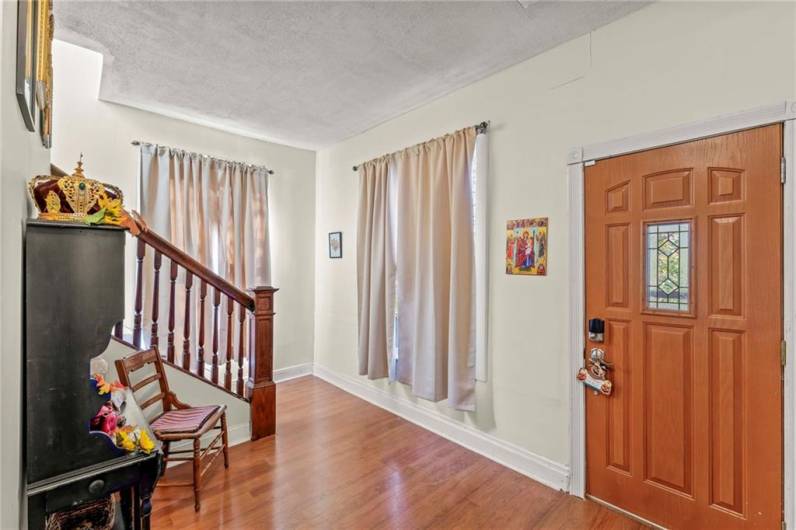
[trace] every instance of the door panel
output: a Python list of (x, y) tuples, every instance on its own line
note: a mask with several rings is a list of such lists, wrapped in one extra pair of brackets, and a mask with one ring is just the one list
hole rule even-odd
[(677, 170), (665, 171), (648, 175), (642, 177), (645, 198), (644, 205), (645, 210), (678, 206), (687, 206), (692, 204), (691, 168)]
[(610, 398), (587, 391), (587, 491), (590, 495), (671, 528), (776, 528), (782, 519), (782, 391), (779, 353), (782, 334), (782, 201), (779, 167), (782, 154), (782, 130), (779, 124), (599, 161), (585, 170), (586, 317), (606, 320), (604, 344), (587, 341), (587, 348), (601, 346), (613, 368), (609, 373), (615, 389)]
[(711, 315), (730, 315), (741, 316), (742, 304), (742, 286), (744, 254), (743, 235), (743, 215), (738, 215), (711, 217), (709, 221), (710, 226), (709, 270), (715, 273), (711, 275), (710, 294), (710, 301)]
[(710, 503), (739, 514), (743, 513), (745, 469), (744, 441), (746, 436), (743, 419), (744, 387), (744, 337), (742, 332), (711, 329), (710, 334), (709, 352), (710, 358), (709, 387), (710, 403), (709, 446), (711, 450), (710, 487)]
[(626, 321), (612, 320), (606, 323), (607, 333), (614, 337), (612, 352), (613, 358), (617, 364), (625, 368), (621, 370), (615, 370), (613, 376), (614, 389), (613, 399), (609, 400), (607, 415), (608, 449), (606, 463), (614, 469), (629, 473), (630, 449), (630, 395), (631, 385), (628, 375), (630, 364), (629, 352), (630, 322)]
[(607, 304), (612, 307), (627, 308), (629, 298), (628, 272), (629, 264), (629, 225), (625, 224), (607, 225), (607, 232), (606, 259), (608, 263), (607, 272)]
[(694, 447), (692, 426), (693, 410), (693, 331), (691, 327), (661, 324), (645, 323), (644, 330), (643, 398), (644, 402), (643, 414), (644, 466), (644, 477), (649, 483), (673, 489), (689, 496), (693, 494), (692, 465)]

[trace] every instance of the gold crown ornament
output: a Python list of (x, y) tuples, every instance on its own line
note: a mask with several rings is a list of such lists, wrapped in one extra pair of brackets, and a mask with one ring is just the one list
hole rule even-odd
[(82, 154), (72, 175), (59, 176), (43, 175), (34, 177), (28, 184), (29, 193), (39, 213), (38, 218), (43, 220), (80, 222), (90, 224), (122, 224), (122, 218), (125, 213), (123, 207), (123, 194), (119, 188), (85, 177), (83, 170), (83, 156)]

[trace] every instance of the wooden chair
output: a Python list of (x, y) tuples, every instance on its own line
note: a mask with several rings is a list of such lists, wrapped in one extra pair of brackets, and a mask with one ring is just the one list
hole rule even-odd
[[(211, 468), (219, 453), (223, 453), (225, 469), (229, 467), (226, 410), (225, 405), (217, 405), (193, 407), (179, 401), (174, 393), (170, 390), (161, 358), (156, 347), (116, 361), (118, 377), (123, 385), (130, 388), (134, 395), (145, 394), (141, 399), (135, 398), (145, 415), (148, 408), (158, 403), (162, 403), (162, 411), (150, 420), (150, 426), (156, 436), (163, 444), (164, 466), (170, 461), (193, 461), (193, 481), (189, 482), (160, 483), (159, 487), (178, 486), (193, 486), (196, 512), (200, 510), (200, 494), (202, 477)], [(154, 365), (154, 373), (135, 382), (131, 381), (131, 374), (150, 365)], [(190, 449), (170, 451), (170, 443), (191, 440), (194, 448)], [(201, 437), (211, 430), (221, 430), (206, 447), (201, 448)], [(154, 387), (155, 382), (159, 385), (158, 391), (145, 393), (145, 389)], [(177, 456), (185, 453), (190, 453), (192, 456)]]

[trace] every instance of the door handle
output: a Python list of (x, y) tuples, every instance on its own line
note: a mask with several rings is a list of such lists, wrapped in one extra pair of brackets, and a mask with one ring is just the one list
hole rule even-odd
[(597, 394), (602, 393), (603, 395), (610, 396), (612, 392), (612, 382), (607, 379), (607, 371), (612, 368), (612, 364), (605, 361), (605, 351), (600, 348), (592, 348), (589, 353), (588, 367), (584, 367), (579, 370), (576, 378), (592, 389)]
[(613, 363), (607, 362), (605, 359), (605, 351), (600, 348), (592, 348), (590, 351), (590, 358), (593, 364), (599, 365), (606, 370), (613, 368)]

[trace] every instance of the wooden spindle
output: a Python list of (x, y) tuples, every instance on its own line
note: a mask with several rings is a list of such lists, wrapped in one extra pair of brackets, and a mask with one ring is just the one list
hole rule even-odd
[(114, 336), (118, 339), (123, 339), (123, 321), (120, 321), (114, 325)]
[(185, 287), (185, 298), (184, 321), (184, 336), (182, 358), (182, 367), (190, 372), (190, 341), (191, 321), (190, 317), (191, 301), (191, 291), (193, 280), (192, 281), (193, 275), (190, 271), (186, 270)]
[(219, 379), (219, 369), (218, 346), (219, 322), (219, 308), (221, 297), (220, 289), (214, 289), (213, 308), (213, 328), (212, 351), (212, 382), (217, 384)]
[(232, 324), (233, 304), (233, 300), (227, 296), (227, 338), (225, 362), (225, 367), (224, 386), (227, 390), (231, 390), (231, 365), (234, 354), (233, 349), (233, 332), (234, 332)]
[(238, 366), (237, 371), (236, 393), (242, 397), (244, 394), (243, 367), (244, 355), (244, 346), (245, 330), (244, 330), (246, 314), (246, 310), (243, 306), (239, 306), (239, 338), (237, 362)]
[(144, 241), (139, 239), (137, 244), (136, 267), (136, 284), (133, 327), (133, 344), (136, 348), (140, 348), (141, 344), (142, 328), (143, 291), (143, 262), (146, 249), (146, 245)]
[(204, 348), (205, 334), (205, 302), (207, 291), (207, 282), (202, 279), (200, 289), (199, 320), (199, 331), (197, 357), (197, 370), (199, 375), (204, 378), (205, 376)]
[[(182, 356), (179, 367), (186, 366), (189, 370), (194, 361), (191, 357), (191, 293), (194, 276), (201, 282), (199, 298), (199, 324), (196, 360), (198, 365), (196, 377), (204, 377), (207, 360), (212, 362), (210, 378), (212, 383), (232, 392), (232, 363), (237, 362), (237, 377), (234, 391), (250, 403), (252, 440), (275, 434), (276, 385), (273, 380), (273, 357), (274, 293), (278, 290), (272, 287), (256, 287), (247, 294), (143, 225), (135, 236), (139, 239), (136, 251), (137, 268), (133, 326), (136, 343), (144, 342), (142, 327), (143, 313), (143, 263), (147, 245), (155, 252), (151, 333), (149, 345), (159, 347), (159, 336), (161, 332), (159, 278), (163, 257), (170, 260), (167, 346), (163, 356), (165, 361), (175, 366), (176, 282), (180, 267), (186, 271), (186, 293)], [(206, 340), (209, 341), (205, 310), (208, 288), (213, 289), (212, 306), (212, 360), (206, 358)], [(222, 362), (219, 355), (221, 327), (220, 310), (222, 296), (227, 298), (227, 326), (226, 349)], [(239, 341), (236, 355), (234, 347), (233, 313), (236, 303), (239, 308), (238, 323)], [(113, 333), (120, 338), (124, 331), (124, 323), (120, 322), (114, 325)], [(224, 363), (223, 383), (220, 383), (221, 362)]]
[(153, 289), (152, 319), (151, 330), (150, 346), (159, 347), (158, 327), (159, 311), (159, 279), (162, 262), (162, 252), (156, 251), (154, 258)]
[(175, 309), (176, 304), (175, 299), (176, 280), (178, 271), (178, 267), (176, 262), (172, 259), (171, 263), (170, 276), (170, 290), (169, 313), (168, 327), (167, 346), (167, 360), (173, 364), (175, 357), (174, 346)]

